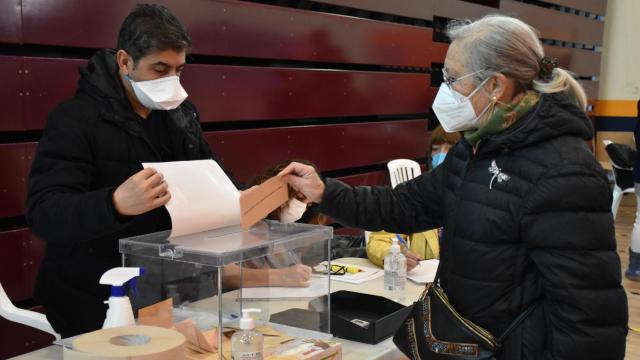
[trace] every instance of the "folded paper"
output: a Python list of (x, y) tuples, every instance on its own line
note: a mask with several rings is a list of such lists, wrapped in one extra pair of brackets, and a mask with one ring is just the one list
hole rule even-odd
[(171, 194), (171, 198), (165, 206), (170, 216), (172, 224), (171, 237), (175, 237), (217, 229), (241, 225), (246, 230), (266, 217), (269, 213), (288, 201), (288, 187), (281, 177), (275, 177), (258, 186), (241, 193), (218, 164), (209, 158), (208, 160), (179, 161), (158, 163), (143, 163), (143, 168), (153, 168), (163, 175), (168, 185), (168, 190)]

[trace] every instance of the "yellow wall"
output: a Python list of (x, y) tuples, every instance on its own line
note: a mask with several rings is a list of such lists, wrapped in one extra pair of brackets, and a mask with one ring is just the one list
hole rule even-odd
[(609, 0), (607, 6), (601, 65), (601, 76), (599, 90), (599, 98), (609, 100), (637, 100), (640, 96), (640, 0)]
[[(617, 119), (612, 119), (608, 121), (635, 121), (637, 114), (637, 102), (640, 97), (640, 0), (608, 0), (603, 43), (599, 91), (599, 100), (595, 108), (594, 115), (601, 117), (620, 117)], [(603, 131), (597, 133), (596, 142), (596, 155), (600, 161), (608, 161), (602, 144), (602, 140), (606, 139), (635, 146), (632, 132), (624, 131)]]

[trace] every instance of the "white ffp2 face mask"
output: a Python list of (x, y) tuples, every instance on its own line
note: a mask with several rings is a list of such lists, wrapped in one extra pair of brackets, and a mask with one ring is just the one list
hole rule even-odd
[(176, 108), (186, 99), (188, 95), (180, 83), (178, 76), (173, 76), (163, 77), (158, 79), (145, 81), (134, 81), (127, 74), (127, 78), (130, 82), (136, 96), (142, 105), (151, 110), (171, 110)]
[(303, 202), (295, 198), (291, 198), (286, 207), (281, 211), (280, 216), (280, 222), (285, 223), (292, 223), (300, 219), (303, 215), (307, 209), (307, 205)]
[(435, 99), (432, 105), (432, 108), (441, 124), (443, 128), (446, 132), (455, 132), (479, 128), (479, 119), (487, 110), (491, 104), (488, 104), (482, 112), (477, 116), (470, 99), (484, 84), (488, 78), (481, 83), (466, 97), (454, 90), (446, 83), (442, 83)]

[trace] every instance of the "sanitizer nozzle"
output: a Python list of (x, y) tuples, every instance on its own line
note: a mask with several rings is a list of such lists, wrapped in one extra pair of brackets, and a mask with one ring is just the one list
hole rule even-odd
[(240, 329), (245, 330), (250, 330), (255, 328), (255, 320), (251, 317), (251, 313), (257, 313), (261, 312), (261, 309), (252, 308), (242, 309), (242, 317), (241, 317), (239, 325), (240, 325)]
[(136, 277), (144, 275), (144, 269), (136, 267), (119, 267), (111, 269), (104, 273), (100, 279), (99, 283), (103, 285), (111, 285), (111, 296), (126, 296), (129, 287), (134, 294), (137, 292), (137, 284)]
[(400, 247), (398, 243), (398, 239), (394, 238), (392, 240), (392, 244), (390, 250), (393, 253), (399, 253), (400, 251)]
[(128, 289), (131, 289), (132, 294), (135, 296), (137, 292), (137, 277), (144, 274), (144, 269), (136, 267), (119, 267), (111, 269), (104, 273), (100, 279), (99, 283), (105, 285), (111, 285), (111, 295), (108, 302), (109, 306), (103, 328), (107, 328), (123, 326), (131, 326), (135, 325), (132, 308), (128, 296)]

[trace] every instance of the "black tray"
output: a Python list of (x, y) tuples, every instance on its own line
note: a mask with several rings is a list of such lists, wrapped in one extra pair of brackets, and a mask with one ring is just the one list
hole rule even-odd
[[(401, 325), (411, 310), (411, 306), (405, 306), (384, 297), (347, 291), (338, 291), (331, 294), (331, 332), (334, 336), (350, 340), (371, 344), (376, 344), (392, 336)], [(326, 295), (311, 301), (309, 305), (311, 309), (324, 310), (326, 302)]]

